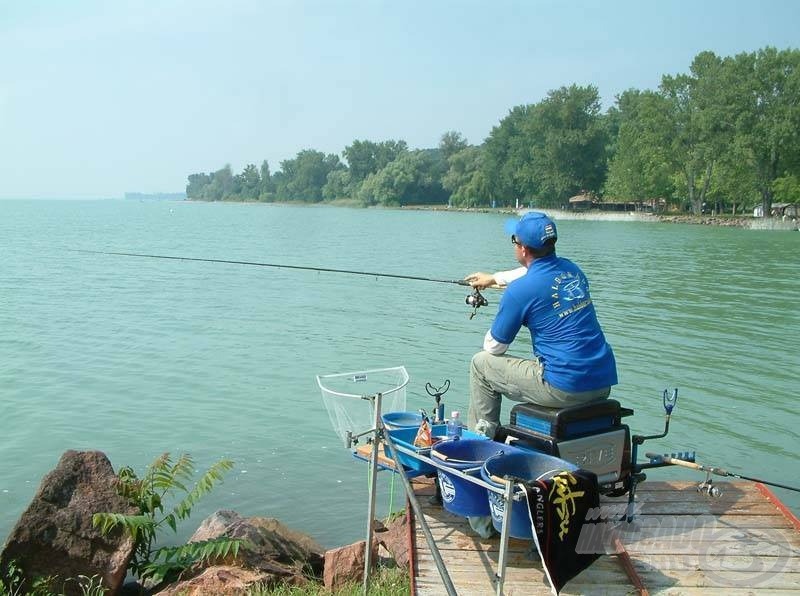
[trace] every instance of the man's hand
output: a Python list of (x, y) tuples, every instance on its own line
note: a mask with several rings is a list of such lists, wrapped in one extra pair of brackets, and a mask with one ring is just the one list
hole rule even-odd
[(479, 289), (484, 289), (490, 286), (496, 285), (496, 281), (493, 274), (482, 272), (477, 272), (467, 275), (464, 279), (464, 281), (468, 282), (471, 287)]

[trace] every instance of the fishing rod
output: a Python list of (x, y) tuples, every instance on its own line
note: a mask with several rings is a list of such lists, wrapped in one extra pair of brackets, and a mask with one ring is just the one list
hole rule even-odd
[(731, 477), (763, 484), (798, 492), (800, 492), (800, 488), (790, 486), (743, 475), (728, 471), (718, 467), (707, 466), (666, 455), (660, 455), (652, 453), (647, 453), (644, 455), (651, 460), (651, 463), (658, 463), (662, 462), (671, 465), (676, 465), (705, 472), (710, 475), (711, 474), (727, 477)]
[[(449, 280), (427, 277), (351, 270), (317, 267), (262, 262), (218, 259), (180, 256), (111, 251), (104, 251), (81, 249), (67, 249), (73, 252), (104, 255), (187, 261), (229, 264), (299, 270), (367, 276), (451, 284), (463, 286), (470, 286), (469, 282), (463, 280)], [(470, 318), (474, 317), (478, 308), (489, 304), (476, 287), (465, 300), (466, 304), (474, 308)]]

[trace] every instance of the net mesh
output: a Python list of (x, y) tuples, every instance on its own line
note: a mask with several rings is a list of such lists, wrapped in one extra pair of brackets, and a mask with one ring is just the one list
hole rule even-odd
[(406, 386), (410, 378), (404, 366), (390, 368), (323, 375), (317, 375), (316, 379), (321, 391), (323, 402), (334, 430), (346, 445), (348, 431), (355, 436), (373, 429), (374, 424), (375, 395), (381, 394), (381, 413), (406, 410)]

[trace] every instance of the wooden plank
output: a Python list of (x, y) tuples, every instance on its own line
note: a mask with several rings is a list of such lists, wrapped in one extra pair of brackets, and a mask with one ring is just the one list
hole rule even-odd
[[(484, 594), (491, 593), (496, 566), (496, 552), (494, 557), (482, 557), (477, 564), (475, 559), (467, 556), (446, 558), (448, 571), (459, 595), (467, 593)], [(533, 564), (529, 562), (527, 566), (520, 567), (513, 562), (509, 562), (504, 583), (504, 593), (538, 593), (549, 594), (550, 590), (539, 563)], [(577, 576), (569, 584), (573, 586), (595, 586), (602, 585), (615, 586), (626, 585), (628, 580), (624, 572), (610, 557), (602, 557), (597, 563)], [(429, 579), (439, 577), (433, 558), (428, 555), (420, 559), (420, 574)], [(443, 593), (440, 580), (438, 586), (438, 594)]]
[[(797, 591), (792, 589), (780, 589), (760, 588), (756, 590), (750, 587), (741, 587), (737, 588), (727, 587), (697, 587), (682, 586), (678, 587), (659, 587), (649, 590), (650, 596), (765, 596), (797, 596)], [(604, 591), (595, 593), (597, 594), (623, 594), (623, 592), (617, 592)], [(587, 594), (596, 594), (593, 592), (587, 592)], [(625, 593), (630, 596), (630, 592)]]
[[(385, 454), (384, 444), (380, 442), (378, 452), (378, 464), (390, 470), (395, 470), (395, 464), (394, 459)], [(356, 447), (355, 454), (360, 458), (370, 461), (372, 456), (373, 444), (363, 444)]]
[[(713, 517), (718, 527), (733, 527), (747, 529), (769, 528), (793, 530), (792, 524), (781, 515), (760, 515), (752, 516), (745, 514), (736, 514), (730, 515), (724, 514)], [(633, 524), (640, 527), (661, 527), (668, 524), (676, 525), (680, 523), (685, 527), (691, 524), (700, 524), (711, 516), (702, 515), (682, 515), (674, 520), (666, 520), (662, 517), (645, 515), (634, 518)]]
[(800, 557), (776, 557), (722, 554), (709, 557), (704, 555), (682, 554), (681, 556), (640, 553), (631, 556), (632, 561), (635, 566), (648, 567), (664, 571), (670, 570), (693, 571), (700, 569), (716, 571), (731, 571), (748, 569), (755, 572), (759, 570), (773, 570), (783, 572), (800, 573)]
[(658, 527), (639, 528), (635, 531), (618, 531), (617, 534), (626, 545), (642, 542), (659, 541), (677, 541), (684, 544), (691, 543), (724, 542), (728, 541), (739, 542), (743, 541), (757, 543), (765, 542), (789, 550), (793, 550), (800, 554), (800, 537), (793, 530), (768, 528), (758, 529), (751, 529), (731, 527), (721, 527), (714, 525), (705, 525), (694, 528), (690, 526), (675, 528), (669, 525)]
[(655, 588), (660, 586), (672, 588), (677, 587), (717, 587), (721, 588), (736, 587), (745, 587), (759, 591), (763, 588), (800, 591), (800, 574), (783, 572), (773, 573), (748, 573), (750, 572), (700, 570), (690, 571), (664, 570), (649, 568), (637, 568), (637, 572), (646, 586)]
[[(688, 500), (697, 502), (716, 501), (728, 502), (733, 501), (764, 501), (763, 496), (759, 494), (757, 490), (731, 483), (715, 483), (715, 487), (720, 491), (719, 496), (714, 497), (697, 490), (695, 486), (683, 487), (661, 488), (657, 490), (651, 490), (637, 489), (636, 499), (644, 501), (663, 500)], [(601, 500), (605, 501), (622, 501), (627, 503), (627, 497), (621, 498), (606, 497)]]
[(716, 501), (710, 501), (706, 503), (694, 502), (683, 502), (679, 500), (660, 502), (655, 501), (646, 503), (641, 509), (637, 511), (637, 515), (699, 515), (703, 514), (716, 516), (728, 514), (763, 515), (775, 515), (775, 508), (770, 503), (757, 501), (733, 504)]

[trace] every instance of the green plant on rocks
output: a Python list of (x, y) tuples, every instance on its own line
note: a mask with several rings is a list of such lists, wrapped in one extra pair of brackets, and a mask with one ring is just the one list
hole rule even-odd
[[(57, 590), (54, 586), (58, 584), (58, 577), (54, 576), (37, 578), (31, 585), (29, 589), (24, 589), (24, 573), (15, 560), (11, 561), (0, 575), (0, 596), (63, 596), (63, 592)], [(83, 575), (68, 579), (64, 583), (73, 582), (77, 584), (81, 596), (103, 596), (105, 592), (100, 575), (90, 577)]]
[(11, 561), (2, 572), (2, 576), (0, 576), (0, 596), (20, 596), (24, 593), (22, 586), (24, 580), (22, 571), (17, 565), (16, 561)]
[[(129, 467), (122, 468), (119, 473), (119, 493), (138, 509), (137, 514), (97, 513), (93, 515), (93, 523), (104, 535), (119, 527), (134, 539), (135, 549), (129, 568), (140, 580), (158, 583), (175, 579), (181, 572), (196, 563), (230, 555), (237, 556), (241, 541), (224, 537), (176, 546), (156, 547), (157, 535), (168, 528), (177, 533), (177, 523), (189, 517), (193, 506), (218, 483), (222, 481), (223, 475), (233, 467), (233, 461), (226, 459), (220, 460), (209, 468), (190, 490), (189, 486), (194, 472), (194, 462), (189, 454), (183, 454), (174, 463), (168, 452), (153, 460), (142, 478), (138, 477), (134, 470)], [(170, 499), (179, 499), (173, 507), (167, 508), (165, 502)]]

